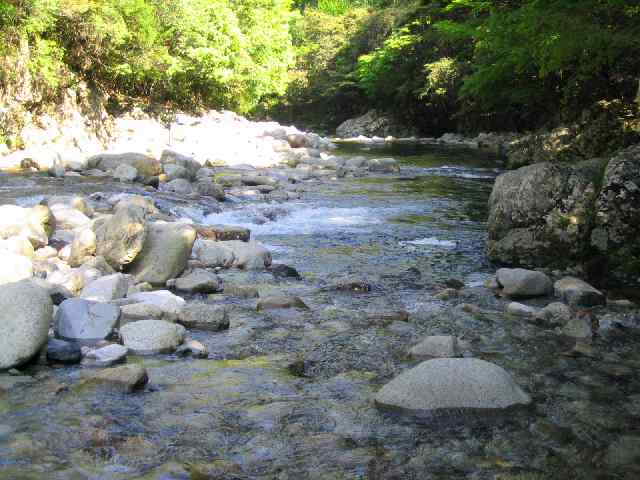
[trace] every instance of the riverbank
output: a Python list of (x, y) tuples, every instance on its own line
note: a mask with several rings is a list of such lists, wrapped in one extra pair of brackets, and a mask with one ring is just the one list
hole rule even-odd
[[(487, 201), (501, 164), (496, 157), (476, 150), (440, 145), (351, 145), (335, 151), (327, 140), (291, 130), (279, 141), (272, 135), (247, 135), (235, 149), (254, 148), (255, 157), (229, 153), (233, 165), (221, 166), (215, 159), (216, 124), (227, 134), (265, 130), (265, 126), (223, 116), (184, 127), (209, 147), (200, 156), (162, 150), (157, 136), (153, 152), (88, 157), (85, 167), (50, 168), (2, 176), (1, 209), (21, 208), (2, 255), (29, 259), (33, 280), (4, 285), (2, 311), (31, 312), (32, 346), (47, 341), (34, 362), (0, 375), (0, 426), (1, 478), (48, 475), (116, 478), (277, 478), (291, 476), (362, 478), (410, 478), (428, 473), (438, 479), (530, 474), (560, 479), (576, 472), (584, 476), (633, 473), (637, 437), (626, 427), (637, 418), (637, 307), (630, 302), (608, 301), (581, 284), (584, 295), (563, 293), (562, 271), (548, 277), (532, 272), (496, 272), (485, 256)], [(402, 376), (425, 363), (436, 368), (441, 397), (417, 394), (433, 380), (435, 371)], [(494, 395), (479, 395), (464, 383), (444, 382), (469, 372)], [(11, 328), (0, 337), (24, 346), (23, 330)], [(407, 395), (396, 399), (383, 387), (393, 381), (391, 391)], [(474, 408), (490, 408), (495, 415), (477, 415)], [(281, 158), (276, 166), (264, 166), (267, 158)], [(260, 153), (288, 143), (283, 152)], [(330, 148), (318, 153), (307, 141)], [(589, 307), (595, 319), (575, 311)], [(181, 145), (197, 145), (187, 134)]]

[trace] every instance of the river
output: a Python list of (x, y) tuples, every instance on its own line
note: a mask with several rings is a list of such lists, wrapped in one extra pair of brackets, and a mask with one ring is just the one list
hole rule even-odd
[[(285, 203), (241, 201), (216, 213), (198, 205), (178, 205), (195, 218), (213, 224), (243, 225), (272, 251), (274, 262), (296, 268), (301, 278), (275, 278), (270, 273), (222, 272), (223, 282), (256, 287), (262, 295), (283, 294), (300, 296), (310, 308), (255, 312), (255, 300), (215, 295), (201, 300), (229, 304), (232, 328), (222, 333), (189, 332), (209, 348), (210, 359), (185, 359), (170, 355), (128, 358), (147, 367), (151, 381), (143, 392), (131, 395), (101, 392), (81, 385), (82, 368), (30, 367), (31, 377), (14, 377), (19, 385), (0, 398), (0, 479), (153, 479), (157, 480), (208, 479), (505, 479), (638, 478), (638, 467), (624, 462), (640, 450), (640, 354), (638, 329), (620, 327), (631, 314), (608, 310), (601, 319), (603, 333), (594, 340), (595, 356), (571, 357), (562, 354), (569, 348), (562, 336), (503, 313), (505, 302), (483, 286), (495, 269), (485, 258), (487, 201), (500, 167), (498, 159), (478, 151), (441, 146), (399, 145), (374, 147), (344, 146), (342, 155), (392, 156), (401, 162), (401, 173), (304, 184), (301, 199)], [(466, 354), (502, 365), (533, 398), (532, 407), (486, 418), (464, 414), (444, 418), (416, 419), (379, 411), (371, 400), (383, 384), (416, 362), (406, 354), (424, 335), (456, 335), (467, 344)], [(28, 204), (54, 189), (54, 181), (22, 179), (2, 191), (3, 198)], [(345, 279), (367, 286), (359, 291), (334, 289), (333, 284)], [(69, 185), (69, 191), (96, 192), (105, 185)], [(441, 294), (453, 283), (463, 287), (455, 293)]]

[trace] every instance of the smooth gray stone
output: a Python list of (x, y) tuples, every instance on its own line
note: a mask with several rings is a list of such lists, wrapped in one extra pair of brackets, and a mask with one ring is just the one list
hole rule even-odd
[(509, 373), (497, 365), (479, 359), (467, 358), (440, 358), (426, 361), (398, 376), (382, 388), (375, 397), (376, 405), (416, 413), (444, 409), (503, 409), (514, 405), (530, 403), (531, 399), (515, 382)]
[(77, 298), (72, 298), (61, 303), (56, 314), (54, 324), (54, 330), (58, 338), (90, 342), (102, 340), (108, 337), (116, 326), (120, 316), (120, 308), (116, 305), (91, 301)]

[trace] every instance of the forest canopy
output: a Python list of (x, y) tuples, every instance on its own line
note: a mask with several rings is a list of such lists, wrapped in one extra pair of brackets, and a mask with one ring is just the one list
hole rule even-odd
[[(127, 0), (0, 0), (0, 29), (3, 66), (28, 52), (29, 69), (52, 99), (56, 91), (83, 80), (109, 93), (113, 103), (123, 109), (136, 104), (160, 104), (184, 110), (223, 108), (331, 129), (342, 120), (373, 108), (389, 112), (423, 130), (534, 128), (579, 115), (581, 110), (600, 100), (618, 100), (632, 108), (640, 76), (640, 1), (611, 0)], [(0, 87), (12, 81), (10, 69), (3, 68)]]

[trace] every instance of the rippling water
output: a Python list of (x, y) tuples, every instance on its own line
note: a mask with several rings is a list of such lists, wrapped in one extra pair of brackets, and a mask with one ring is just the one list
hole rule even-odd
[[(303, 280), (276, 279), (269, 273), (227, 272), (220, 275), (226, 284), (257, 287), (261, 294), (299, 294), (311, 309), (256, 313), (255, 301), (215, 297), (204, 300), (229, 304), (232, 325), (228, 332), (189, 332), (210, 348), (210, 360), (189, 360), (167, 355), (129, 358), (149, 369), (150, 385), (144, 392), (132, 395), (106, 394), (80, 386), (81, 369), (31, 367), (26, 378), (12, 377), (19, 384), (0, 397), (0, 479), (8, 479), (288, 479), (599, 479), (640, 478), (640, 355), (637, 310), (600, 311), (602, 330), (594, 342), (594, 357), (566, 357), (567, 341), (555, 333), (503, 314), (504, 303), (481, 285), (494, 269), (484, 256), (486, 204), (499, 164), (496, 159), (472, 150), (408, 145), (365, 149), (350, 147), (341, 154), (395, 157), (402, 161), (402, 173), (303, 185), (303, 199), (292, 203), (240, 202), (213, 214), (205, 206), (165, 203), (193, 220), (245, 226), (273, 251), (274, 261), (296, 267)], [(420, 419), (381, 413), (371, 401), (382, 384), (413, 364), (406, 351), (424, 335), (457, 335), (468, 342), (473, 355), (504, 366), (533, 397), (533, 407), (500, 417), (480, 418), (453, 413), (453, 417)], [(59, 190), (62, 185), (48, 179), (22, 186), (16, 180), (0, 190), (5, 202)], [(372, 283), (372, 291), (359, 294), (331, 291), (327, 286), (346, 275), (356, 275)], [(446, 300), (435, 297), (452, 278), (466, 283), (459, 296)], [(408, 310), (410, 321), (372, 321), (376, 314)], [(105, 189), (100, 184), (76, 188), (89, 193)]]

